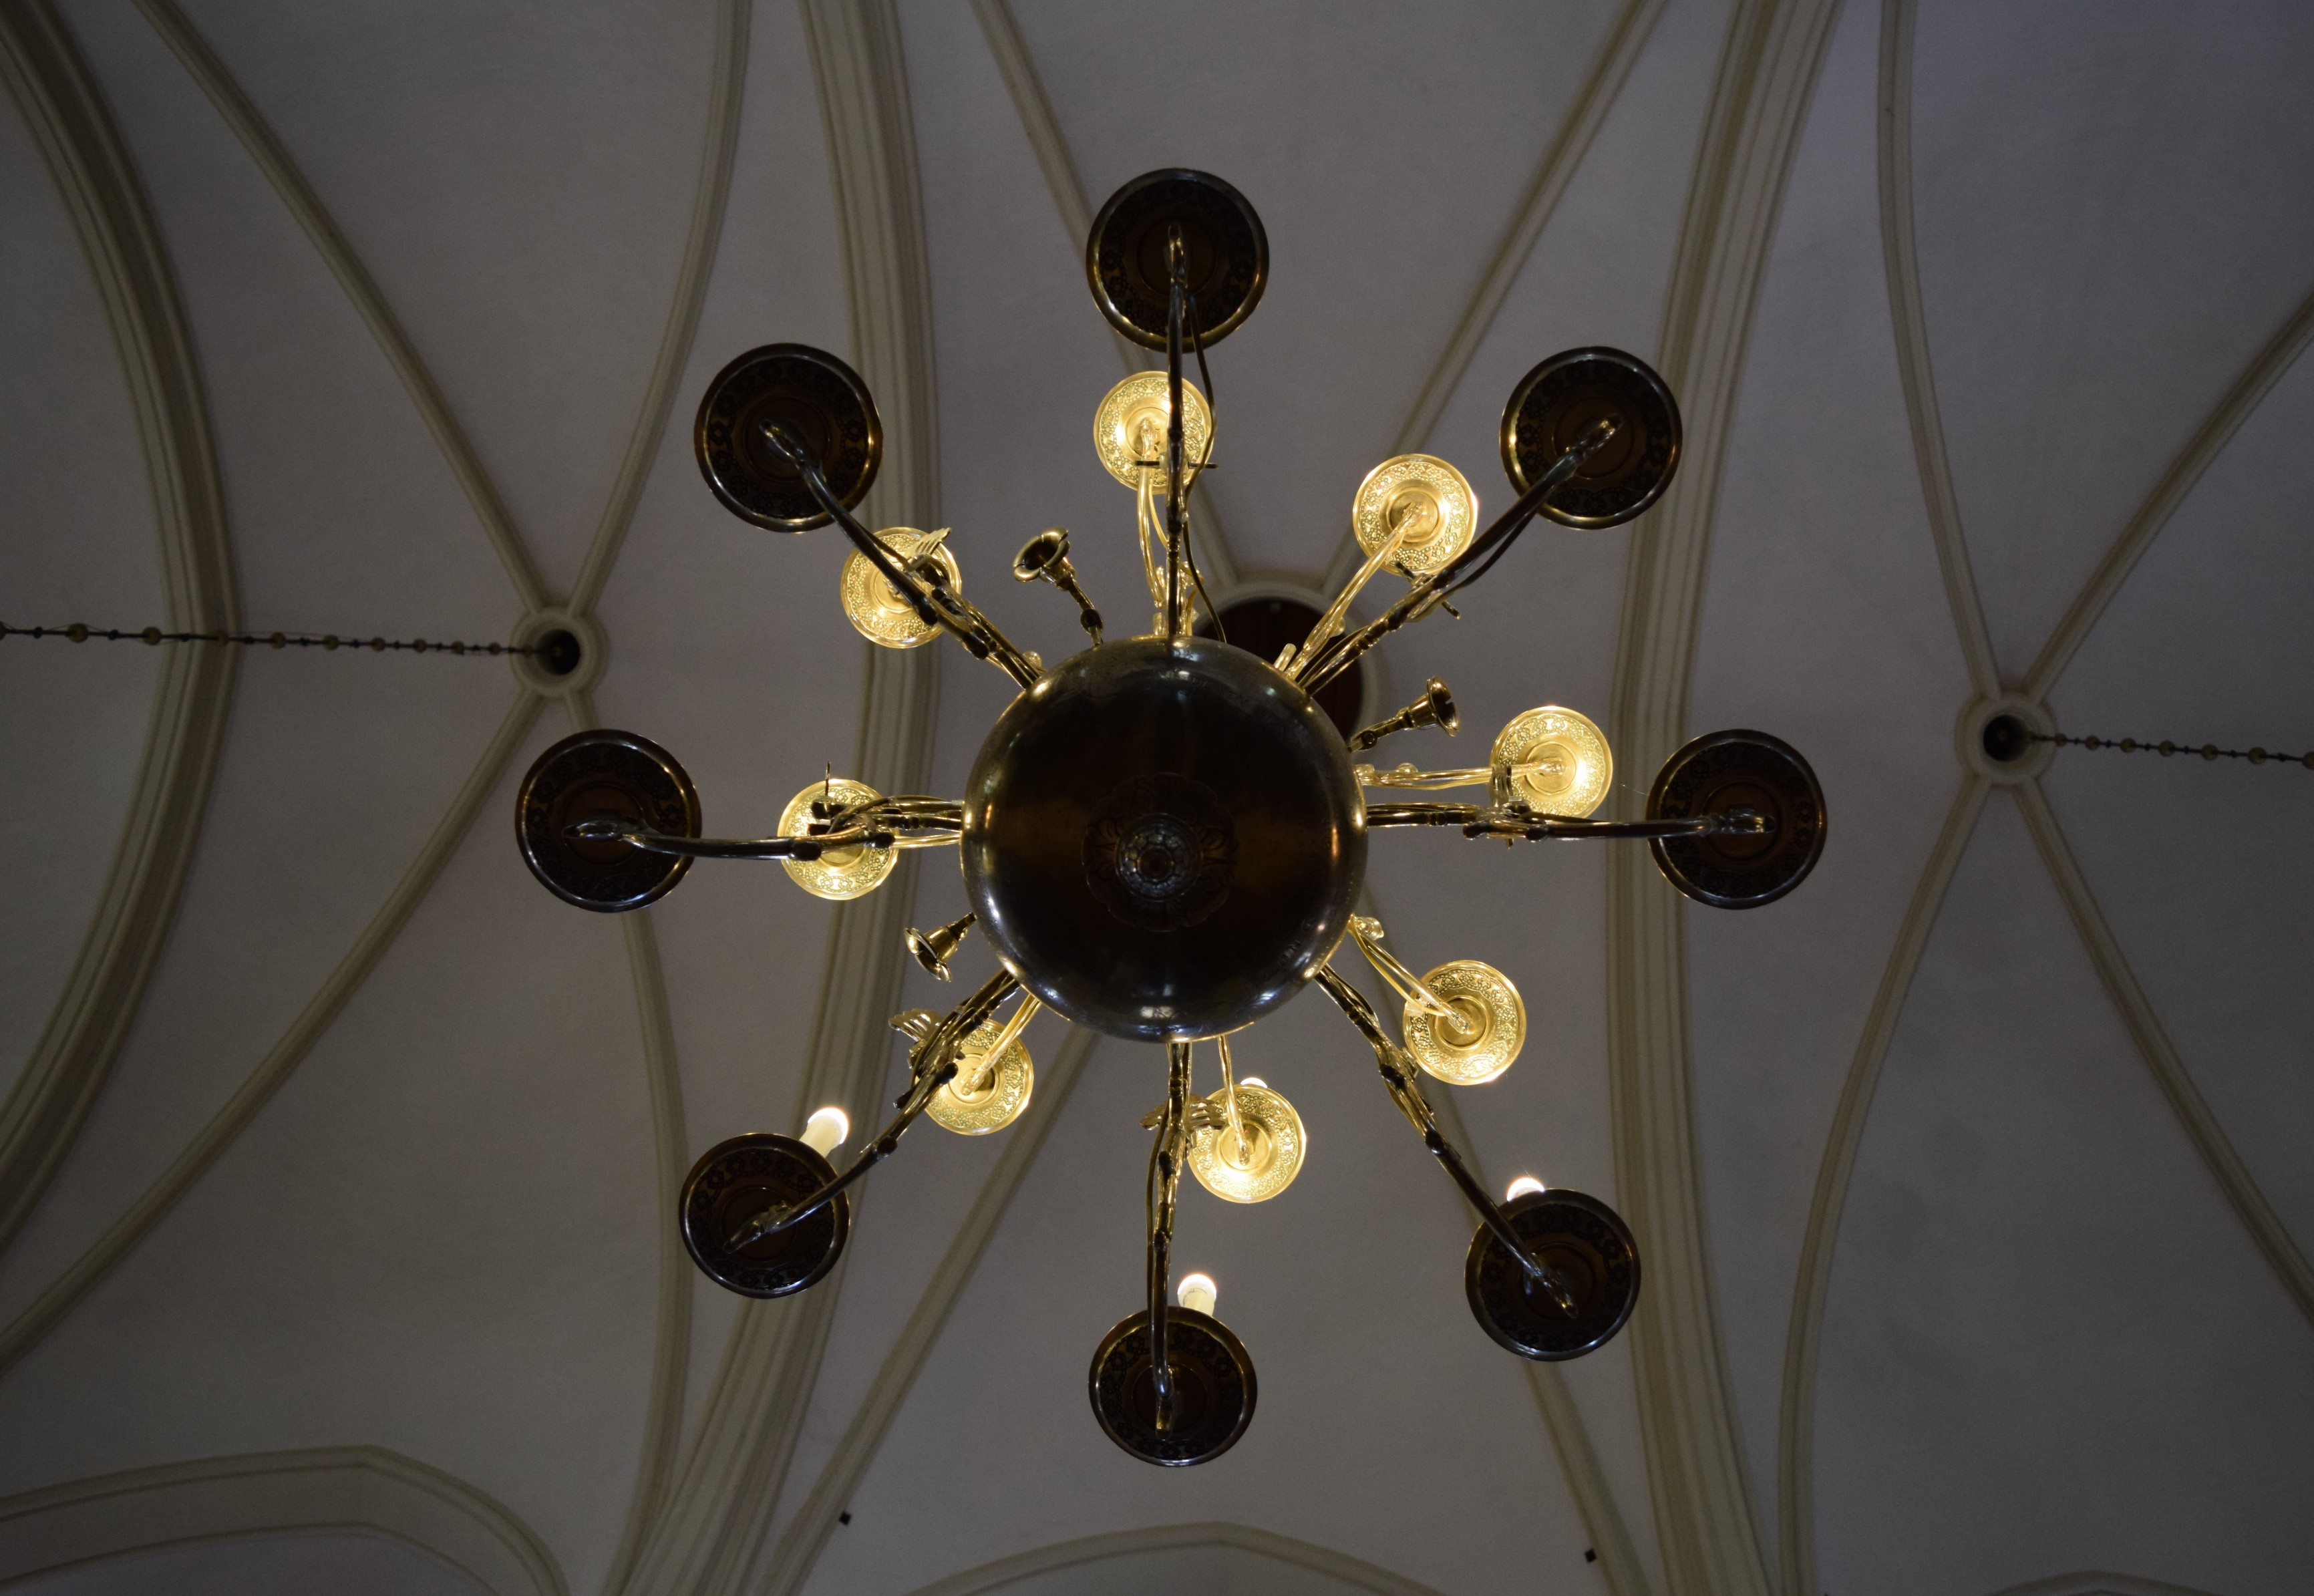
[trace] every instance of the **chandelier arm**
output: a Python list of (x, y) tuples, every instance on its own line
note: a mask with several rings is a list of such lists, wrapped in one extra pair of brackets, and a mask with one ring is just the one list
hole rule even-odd
[(1363, 764), (1353, 767), (1361, 786), (1415, 790), (1443, 790), (1463, 786), (1490, 785), (1495, 772), (1490, 768), (1471, 768), (1433, 772), (1418, 770), (1408, 764), (1385, 772)]
[(1722, 834), (1771, 835), (1775, 826), (1771, 817), (1746, 807), (1683, 818), (1620, 821), (1574, 818), (1515, 810), (1484, 811), (1462, 828), (1467, 837), (1498, 836), (1517, 840), (1653, 839)]
[(1365, 823), (1368, 829), (1388, 826), (1432, 826), (1460, 825), (1480, 821), (1488, 811), (1477, 805), (1405, 803), (1401, 804), (1370, 804), (1365, 807)]
[(1550, 494), (1614, 435), (1613, 424), (1603, 419), (1538, 477), (1533, 484), (1462, 551), (1415, 586), (1376, 621), (1329, 644), (1323, 651), (1300, 666), (1294, 679), (1310, 693), (1317, 691), (1390, 633), (1427, 614), (1451, 594), (1476, 580), (1524, 529)]
[(732, 1236), (728, 1246), (734, 1251), (791, 1229), (839, 1195), (894, 1151), (907, 1129), (925, 1111), (936, 1091), (954, 1078), (958, 1071), (958, 1044), (981, 1023), (1020, 983), (1009, 971), (1001, 971), (964, 1001), (911, 1050), (912, 1084), (898, 1100), (898, 1113), (876, 1139), (864, 1146), (851, 1166), (809, 1196), (790, 1206), (766, 1209), (746, 1222)]
[(1164, 1117), (1153, 1149), (1150, 1186), (1153, 1188), (1147, 1259), (1151, 1359), (1154, 1395), (1154, 1427), (1161, 1434), (1171, 1427), (1172, 1384), (1167, 1356), (1167, 1324), (1171, 1239), (1187, 1124), (1191, 1073), (1191, 1044), (1184, 1042), (1169, 1043), (1169, 1086)]
[(1409, 523), (1402, 517), (1378, 548), (1350, 578), (1301, 645), (1294, 662), (1285, 672), (1290, 678), (1295, 675), (1305, 663), (1313, 662), (1337, 633), (1351, 603), (1368, 582), (1387, 564), (1393, 562), (1403, 542)]
[(1372, 1045), (1383, 1081), (1393, 1100), (1497, 1239), (1570, 1318), (1577, 1311), (1565, 1283), (1530, 1251), (1504, 1212), (1485, 1190), (1438, 1125), (1435, 1115), (1415, 1082), (1415, 1066), (1411, 1059), (1388, 1037), (1368, 1001), (1329, 966), (1321, 966), (1315, 979)]
[(922, 624), (953, 634), (977, 658), (991, 659), (1024, 687), (1032, 685), (1038, 675), (1022, 653), (972, 604), (937, 584), (920, 582), (888, 543), (855, 518), (827, 486), (819, 463), (808, 446), (775, 423), (764, 424), (765, 439), (794, 467), (815, 499), (909, 606)]
[[(1165, 636), (1177, 639), (1183, 630), (1179, 612), (1182, 529), (1181, 491), (1185, 454), (1181, 362), (1187, 287), (1187, 253), (1178, 224), (1169, 224), (1167, 247), (1169, 289), (1167, 350), (1168, 366), (1167, 472)], [(1159, 1419), (1161, 1426), (1164, 1415), (1164, 1387), (1161, 1378)]]
[(817, 836), (784, 836), (758, 839), (713, 839), (668, 835), (634, 823), (597, 816), (565, 828), (565, 836), (582, 841), (622, 841), (639, 851), (667, 855), (716, 859), (817, 860), (828, 849), (856, 844), (879, 849), (907, 845), (890, 832), (870, 828)]
[(1406, 1002), (1442, 1018), (1460, 1023), (1460, 1017), (1410, 969), (1381, 945), (1385, 932), (1380, 921), (1373, 916), (1354, 915), (1349, 921), (1349, 930), (1358, 948), (1381, 977)]

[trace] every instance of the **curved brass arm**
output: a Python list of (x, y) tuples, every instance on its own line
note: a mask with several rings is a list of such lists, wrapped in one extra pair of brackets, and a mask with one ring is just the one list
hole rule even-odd
[(1457, 1151), (1441, 1131), (1415, 1080), (1416, 1065), (1382, 1029), (1370, 1003), (1329, 966), (1320, 968), (1316, 980), (1373, 1045), (1382, 1079), (1399, 1109), (1422, 1135), (1426, 1147), (1437, 1158), (1489, 1230), (1570, 1318), (1577, 1307), (1563, 1280), (1531, 1253), (1505, 1214), (1471, 1174)]
[(1024, 688), (1032, 685), (1040, 673), (1032, 666), (1027, 657), (975, 607), (939, 586), (920, 580), (883, 541), (854, 517), (828, 488), (816, 456), (807, 445), (774, 422), (764, 424), (764, 436), (774, 450), (794, 466), (815, 499), (901, 596), (923, 625), (950, 632), (976, 657), (993, 661)]
[(1387, 635), (1439, 606), (1452, 591), (1475, 578), (1491, 560), (1522, 533), (1547, 498), (1615, 434), (1614, 424), (1603, 418), (1538, 477), (1532, 485), (1461, 553), (1415, 586), (1378, 619), (1355, 632), (1336, 639), (1314, 657), (1299, 664), (1296, 679), (1305, 692), (1312, 694)]
[(893, 1151), (906, 1130), (926, 1109), (935, 1091), (956, 1075), (958, 1046), (1020, 983), (1010, 972), (1000, 971), (930, 1030), (909, 1053), (913, 1081), (898, 1100), (899, 1112), (877, 1138), (864, 1147), (850, 1167), (809, 1196), (790, 1206), (768, 1208), (744, 1223), (728, 1243), (734, 1251), (790, 1229), (826, 1205)]

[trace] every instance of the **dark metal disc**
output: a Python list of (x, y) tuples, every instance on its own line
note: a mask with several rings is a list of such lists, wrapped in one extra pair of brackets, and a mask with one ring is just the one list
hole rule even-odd
[(1253, 207), (1233, 187), (1212, 174), (1174, 168), (1148, 172), (1129, 181), (1110, 197), (1093, 223), (1086, 247), (1086, 269), (1093, 297), (1112, 326), (1137, 344), (1161, 351), (1167, 348), (1170, 290), (1167, 250), (1170, 226), (1179, 225), (1187, 253), (1187, 282), (1196, 307), (1185, 324), (1185, 348), (1192, 325), (1204, 345), (1214, 345), (1251, 314), (1266, 286), (1268, 255), (1265, 229)]
[(776, 1205), (801, 1201), (835, 1177), (827, 1159), (799, 1139), (758, 1132), (731, 1138), (709, 1150), (694, 1165), (682, 1188), (679, 1211), (683, 1240), (694, 1264), (719, 1285), (742, 1295), (766, 1299), (789, 1295), (814, 1285), (832, 1269), (849, 1237), (849, 1198), (843, 1194), (790, 1230), (734, 1249), (729, 1241), (755, 1216)]
[(542, 754), (524, 779), (517, 802), (517, 841), (525, 860), (537, 879), (565, 902), (596, 912), (615, 913), (643, 907), (668, 893), (690, 868), (691, 859), (644, 851), (621, 841), (583, 841), (567, 836), (568, 828), (598, 815), (639, 824), (667, 836), (698, 837), (702, 818), (698, 797), (682, 766), (665, 750), (636, 734), (599, 728), (568, 736)]
[(1123, 1450), (1144, 1461), (1164, 1467), (1187, 1467), (1206, 1462), (1228, 1451), (1244, 1433), (1254, 1412), (1259, 1389), (1252, 1362), (1240, 1340), (1217, 1319), (1187, 1308), (1169, 1308), (1167, 1314), (1167, 1360), (1173, 1387), (1172, 1422), (1163, 1433), (1157, 1429), (1147, 1311), (1144, 1310), (1119, 1322), (1102, 1340), (1092, 1359), (1088, 1394), (1103, 1431)]
[(882, 443), (880, 419), (863, 379), (838, 357), (808, 345), (783, 343), (754, 348), (733, 360), (708, 384), (694, 426), (694, 452), (702, 474), (720, 500), (739, 518), (764, 528), (798, 533), (829, 523), (832, 517), (820, 508), (796, 468), (775, 450), (764, 430), (773, 422), (808, 445), (819, 461), (827, 486), (846, 509), (859, 505), (879, 472)]
[(997, 956), (1030, 992), (1065, 1018), (1111, 1036), (1152, 1042), (1210, 1036), (1245, 1026), (1298, 994), (1343, 937), (1362, 881), (1367, 845), (1362, 800), (1341, 734), (1304, 692), (1256, 656), (1214, 639), (1150, 638), (1105, 644), (1055, 666), (1003, 712), (984, 743), (967, 785), (960, 863), (980, 927)]
[(1511, 481), (1521, 493), (1602, 417), (1614, 421), (1617, 433), (1550, 496), (1540, 513), (1566, 526), (1591, 529), (1616, 526), (1637, 517), (1661, 496), (1677, 469), (1682, 426), (1677, 402), (1656, 372), (1632, 355), (1603, 346), (1564, 351), (1537, 366), (1519, 382), (1503, 412), (1500, 432), (1502, 459)]
[(1691, 740), (1667, 761), (1649, 791), (1647, 818), (1686, 818), (1744, 807), (1769, 816), (1774, 828), (1768, 834), (1723, 834), (1651, 840), (1655, 859), (1665, 877), (1686, 896), (1715, 907), (1739, 909), (1767, 904), (1793, 889), (1813, 869), (1823, 849), (1827, 822), (1823, 791), (1806, 761), (1787, 744), (1762, 732), (1731, 728)]
[(1627, 1225), (1607, 1204), (1577, 1190), (1553, 1189), (1524, 1194), (1504, 1205), (1515, 1230), (1567, 1288), (1577, 1308), (1570, 1318), (1483, 1223), (1478, 1228), (1466, 1258), (1466, 1294), (1477, 1321), (1497, 1344), (1522, 1357), (1548, 1362), (1582, 1356), (1610, 1341), (1629, 1319), (1639, 1293), (1640, 1268), (1636, 1244)]

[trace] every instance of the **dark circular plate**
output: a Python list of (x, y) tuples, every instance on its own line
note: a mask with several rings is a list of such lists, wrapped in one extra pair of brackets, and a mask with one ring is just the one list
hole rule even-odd
[(1268, 255), (1265, 229), (1250, 204), (1232, 185), (1208, 173), (1185, 169), (1153, 171), (1131, 181), (1109, 198), (1092, 225), (1086, 248), (1086, 269), (1093, 296), (1113, 328), (1135, 343), (1161, 351), (1167, 348), (1170, 292), (1167, 251), (1170, 226), (1179, 225), (1188, 255), (1186, 281), (1195, 302), (1195, 315), (1185, 322), (1185, 348), (1192, 324), (1203, 344), (1210, 347), (1232, 332), (1252, 313), (1266, 286)]
[(1812, 870), (1824, 847), (1827, 820), (1822, 790), (1806, 760), (1787, 744), (1762, 732), (1731, 728), (1691, 740), (1666, 762), (1649, 791), (1648, 818), (1684, 818), (1744, 807), (1770, 816), (1774, 828), (1767, 834), (1728, 834), (1652, 840), (1650, 845), (1662, 872), (1682, 893), (1715, 908), (1744, 909), (1768, 904), (1793, 889)]
[(667, 751), (636, 734), (599, 728), (568, 736), (542, 754), (527, 773), (518, 792), (516, 816), (518, 844), (526, 862), (539, 881), (563, 901), (596, 912), (618, 913), (648, 905), (672, 889), (689, 869), (691, 859), (646, 851), (619, 841), (584, 841), (566, 836), (568, 828), (601, 813), (673, 836), (698, 837), (702, 825), (700, 801), (684, 769)]
[(1681, 445), (1681, 418), (1674, 397), (1652, 367), (1626, 352), (1604, 347), (1568, 350), (1541, 362), (1520, 380), (1505, 409), (1500, 428), (1501, 457), (1512, 483), (1522, 493), (1603, 416), (1615, 422), (1617, 433), (1546, 500), (1541, 514), (1566, 526), (1590, 529), (1612, 527), (1631, 520), (1656, 503), (1675, 473)]
[(1466, 1295), (1478, 1322), (1499, 1345), (1533, 1361), (1558, 1362), (1582, 1356), (1610, 1341), (1629, 1319), (1639, 1293), (1640, 1268), (1636, 1244), (1627, 1225), (1607, 1204), (1577, 1190), (1554, 1189), (1525, 1194), (1504, 1205), (1515, 1230), (1568, 1288), (1577, 1307), (1569, 1317), (1548, 1290), (1539, 1285), (1482, 1222), (1473, 1239), (1466, 1260)]
[(799, 1292), (817, 1283), (832, 1269), (849, 1236), (849, 1198), (842, 1194), (792, 1229), (734, 1249), (729, 1239), (753, 1218), (773, 1205), (800, 1201), (835, 1177), (827, 1159), (799, 1139), (758, 1132), (731, 1138), (709, 1150), (694, 1165), (681, 1191), (679, 1212), (683, 1240), (694, 1264), (715, 1283), (740, 1295), (769, 1299)]
[(727, 365), (708, 385), (694, 426), (694, 453), (707, 483), (728, 509), (745, 521), (768, 529), (799, 533), (830, 522), (799, 472), (774, 449), (763, 428), (774, 422), (812, 449), (829, 488), (847, 510), (861, 503), (878, 474), (882, 444), (880, 423), (871, 395), (859, 375), (834, 354), (809, 346), (784, 343), (751, 349)]
[(1366, 849), (1363, 806), (1342, 735), (1310, 698), (1262, 660), (1228, 643), (1189, 638), (1128, 639), (1085, 651), (1051, 669), (1000, 716), (979, 753), (967, 783), (960, 864), (980, 927), (999, 957), (1029, 990), (1066, 1018), (1117, 1037), (1155, 1042), (1214, 1036), (1248, 1024), (1296, 995), (1340, 941), (1362, 881)]
[(1161, 1433), (1155, 1425), (1155, 1399), (1146, 1310), (1120, 1321), (1100, 1343), (1088, 1374), (1091, 1404), (1104, 1432), (1123, 1450), (1144, 1461), (1164, 1467), (1187, 1467), (1206, 1462), (1228, 1451), (1244, 1433), (1254, 1412), (1259, 1389), (1252, 1362), (1240, 1340), (1220, 1321), (1193, 1309), (1170, 1307), (1167, 1313), (1167, 1359), (1173, 1386), (1173, 1422)]

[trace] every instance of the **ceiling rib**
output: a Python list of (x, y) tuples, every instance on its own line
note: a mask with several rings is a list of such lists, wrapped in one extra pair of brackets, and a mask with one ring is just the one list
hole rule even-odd
[(493, 794), (537, 716), (543, 700), (524, 690), (516, 701), (446, 812), (371, 921), (274, 1046), (179, 1155), (94, 1242), (0, 1333), (0, 1378), (13, 1368), (131, 1252), (200, 1178), (292, 1074), (388, 949), (462, 842), (484, 802)]
[(394, 369), (474, 510), (526, 613), (547, 604), (544, 588), (506, 507), (436, 382), (373, 279), (281, 143), (218, 58), (172, 0), (137, 0), (139, 8), (231, 128), (328, 266)]
[(2102, 560), (2040, 652), (2027, 675), (2025, 693), (2037, 701), (2046, 696), (2138, 561), (2205, 471), (2314, 337), (2314, 294), (2310, 294), (2241, 375), (2195, 432)]
[(662, 341), (628, 449), (566, 608), (591, 614), (610, 578), (668, 424), (676, 392), (692, 351), (726, 211), (746, 87), (752, 0), (721, 0), (702, 161), (682, 263)]
[(2021, 783), (2015, 790), (2027, 824), (2099, 975), (2145, 1063), (2204, 1163), (2300, 1311), (2314, 1325), (2314, 1274), (2195, 1087), (2143, 992), (2076, 862), (2037, 780)]
[(1974, 693), (1982, 699), (1998, 696), (2002, 685), (1962, 530), (1941, 422), (1925, 325), (1915, 244), (1910, 137), (1912, 63), (1916, 8), (1912, 0), (1883, 0), (1880, 42), (1879, 199), (1884, 258), (1897, 358), (1922, 495), (1953, 623)]
[(358, 1446), (216, 1457), (100, 1476), (0, 1500), (0, 1583), (15, 1582), (189, 1543), (251, 1539), (286, 1534), (369, 1530), (428, 1551), (499, 1596), (567, 1596), (567, 1583), (551, 1550), (521, 1518), (494, 1498), (458, 1477), (384, 1448)]
[[(239, 626), (226, 522), (199, 375), (164, 251), (130, 160), (93, 80), (53, 9), (39, 2), (0, 7), (0, 71), (41, 152), (86, 257), (120, 361), (151, 491), (167, 614), (172, 630), (235, 631)], [(202, 822), (231, 704), (237, 649), (192, 647), (169, 649), (158, 667), (154, 712), (113, 863), (54, 1010), (0, 1109), (0, 1251), (12, 1241), (61, 1168), (137, 1016), (174, 914)]]
[(792, 1596), (803, 1588), (848, 1502), (872, 1464), (882, 1442), (1051, 1128), (1059, 1118), (1099, 1038), (1089, 1029), (1071, 1025), (1044, 1071), (1023, 1118), (1010, 1130), (1002, 1151), (813, 1487), (750, 1583), (751, 1596)]
[[(1007, 0), (973, 0), (973, 8), (1059, 212), (1064, 234), (1081, 260), (1091, 231), (1093, 214), (1082, 181)], [(1197, 543), (1221, 604), (1244, 579), (1208, 482), (1201, 477), (1192, 490), (1197, 511)], [(1112, 328), (1108, 330), (1127, 375), (1148, 368), (1158, 362)]]
[[(868, 516), (873, 525), (940, 525), (930, 288), (913, 133), (896, 16), (889, 1), (804, 0), (803, 16), (820, 97), (850, 302), (854, 358), (887, 423), (887, 452)], [(843, 1274), (838, 1273), (809, 1294), (743, 1308), (679, 1479), (638, 1558), (629, 1589), (684, 1596), (720, 1596), (738, 1589), (766, 1531), (808, 1406)], [(815, 1019), (795, 1107), (835, 1100), (861, 1124), (874, 1124), (891, 1047), (885, 1022), (900, 992), (901, 936), (913, 900), (915, 857), (908, 856), (878, 893), (835, 907)], [(938, 690), (937, 650), (889, 651), (863, 644), (866, 684), (856, 764), (860, 779), (885, 792), (921, 791), (930, 763)]]
[[(633, 1487), (625, 1523), (601, 1589), (608, 1596), (623, 1589), (671, 1487), (681, 1434), (689, 1361), (693, 1276), (687, 1256), (680, 1242), (679, 1193), (690, 1158), (679, 1061), (673, 1033), (670, 1007), (650, 910), (645, 907), (621, 917), (642, 1045), (652, 1120), (659, 1255), (658, 1302), (653, 1360)], [(566, 701), (576, 730), (592, 729), (601, 724), (590, 694), (581, 690)]]
[[(1292, 1568), (1306, 1569), (1325, 1578), (1335, 1588), (1350, 1588), (1379, 1596), (1444, 1596), (1434, 1588), (1332, 1549), (1228, 1521), (1149, 1527), (1100, 1534), (1022, 1553), (921, 1586), (910, 1596), (988, 1596), (1015, 1586), (1050, 1590), (1057, 1587), (1038, 1576), (1070, 1569), (1090, 1569), (1100, 1563), (1150, 1552), (1223, 1548), (1246, 1552)], [(1296, 1578), (1287, 1589), (1309, 1589), (1307, 1583)]]
[(1845, 1197), (1883, 1063), (1893, 1041), (1910, 988), (1957, 866), (1977, 826), (1992, 784), (1972, 772), (1965, 775), (1901, 921), (1838, 1101), (1819, 1167), (1798, 1260), (1784, 1362), (1779, 1434), (1778, 1523), (1780, 1568), (1785, 1596), (1820, 1596), (1815, 1570), (1813, 1506), (1813, 1443), (1816, 1376), (1824, 1314)]
[[(1393, 455), (1422, 450), (1574, 177), (1664, 12), (1668, 0), (1623, 0), (1565, 118), (1545, 150), (1487, 268), (1418, 393), (1391, 449)], [(1346, 533), (1320, 583), (1329, 593), (1346, 583), (1365, 557), (1353, 533)]]
[[(1765, 1596), (1771, 1585), (1736, 1434), (1711, 1291), (1691, 1095), (1683, 905), (1641, 850), (1614, 852), (1608, 874), (1608, 1036), (1618, 1187), (1649, 1261), (1649, 1292), (1630, 1324), (1640, 1417), (1669, 1586), (1685, 1596)], [(1612, 740), (1633, 769), (1656, 769), (1683, 738), (1705, 574), (1722, 466), (1757, 290), (1810, 94), (1837, 10), (1833, 0), (1749, 0), (1737, 7), (1715, 83), (1683, 227), (1662, 340), (1663, 371), (1687, 410), (1687, 457), (1665, 497), (1631, 538), (1612, 701)]]

